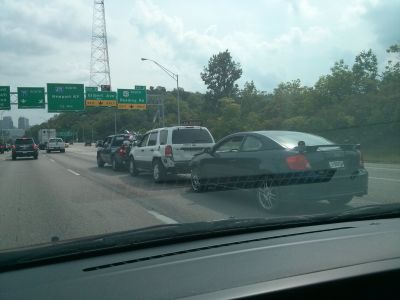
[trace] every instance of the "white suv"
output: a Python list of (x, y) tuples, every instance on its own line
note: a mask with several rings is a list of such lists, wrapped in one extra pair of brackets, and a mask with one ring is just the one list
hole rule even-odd
[(206, 148), (211, 148), (214, 144), (214, 139), (207, 128), (198, 126), (175, 126), (149, 130), (143, 137), (140, 142), (131, 149), (129, 157), (129, 171), (132, 176), (138, 175), (140, 171), (152, 171), (154, 182), (160, 182), (166, 179), (169, 174), (190, 173), (189, 163), (195, 154), (202, 152)]

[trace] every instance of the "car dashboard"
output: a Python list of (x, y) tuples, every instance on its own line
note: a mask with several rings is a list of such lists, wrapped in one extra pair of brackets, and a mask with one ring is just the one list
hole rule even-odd
[(310, 297), (315, 298), (334, 298), (341, 297), (363, 299), (387, 298), (398, 299), (400, 288), (396, 283), (400, 277), (400, 219), (379, 219), (308, 226), (238, 234), (184, 242), (59, 262), (0, 272), (0, 299), (203, 299), (236, 299), (268, 297), (274, 299)]

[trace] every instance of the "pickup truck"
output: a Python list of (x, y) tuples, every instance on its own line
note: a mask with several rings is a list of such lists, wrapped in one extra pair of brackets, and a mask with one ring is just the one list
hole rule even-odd
[(106, 163), (111, 165), (113, 170), (116, 171), (122, 168), (127, 168), (129, 160), (129, 153), (131, 145), (131, 135), (126, 134), (109, 135), (103, 142), (98, 142), (97, 155), (97, 164), (99, 168), (104, 167), (105, 162)]
[(50, 138), (48, 142), (46, 148), (46, 152), (49, 153), (52, 151), (59, 151), (60, 153), (64, 153), (65, 151), (65, 145), (64, 141), (60, 138)]

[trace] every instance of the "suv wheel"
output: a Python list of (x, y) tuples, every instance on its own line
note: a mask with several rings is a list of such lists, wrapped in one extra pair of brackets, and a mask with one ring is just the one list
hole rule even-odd
[(194, 192), (201, 192), (205, 190), (205, 186), (201, 184), (201, 181), (199, 173), (199, 169), (197, 168), (193, 168), (191, 171), (191, 187)]
[(163, 181), (164, 179), (165, 181), (166, 174), (165, 169), (160, 160), (157, 160), (153, 162), (153, 178), (154, 182), (158, 183)]
[(65, 149), (61, 149), (60, 152), (61, 153), (65, 153)]
[(99, 168), (105, 167), (104, 166), (105, 163), (104, 162), (98, 154), (97, 159), (97, 164)]
[(117, 161), (114, 156), (113, 158), (112, 156), (112, 168), (114, 172), (115, 170), (115, 172), (119, 170), (119, 166)]
[(129, 161), (129, 172), (132, 177), (133, 175), (133, 177), (138, 175), (139, 173), (139, 172), (136, 167), (135, 162), (133, 157), (131, 157)]

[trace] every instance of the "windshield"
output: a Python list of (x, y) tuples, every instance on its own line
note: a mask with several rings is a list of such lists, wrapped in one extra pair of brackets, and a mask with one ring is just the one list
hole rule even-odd
[(156, 232), (164, 230), (171, 236), (193, 229), (239, 227), (246, 231), (246, 220), (269, 223), (295, 224), (297, 220), (336, 222), (355, 219), (362, 213), (377, 219), (400, 204), (400, 2), (389, 0), (347, 0), (203, 1), (153, 0), (110, 1), (65, 0), (12, 1), (0, 1), (0, 202), (0, 251), (13, 251), (34, 245), (55, 247), (73, 241), (80, 243), (95, 237), (139, 230), (140, 238), (130, 237), (131, 241), (157, 240)]

